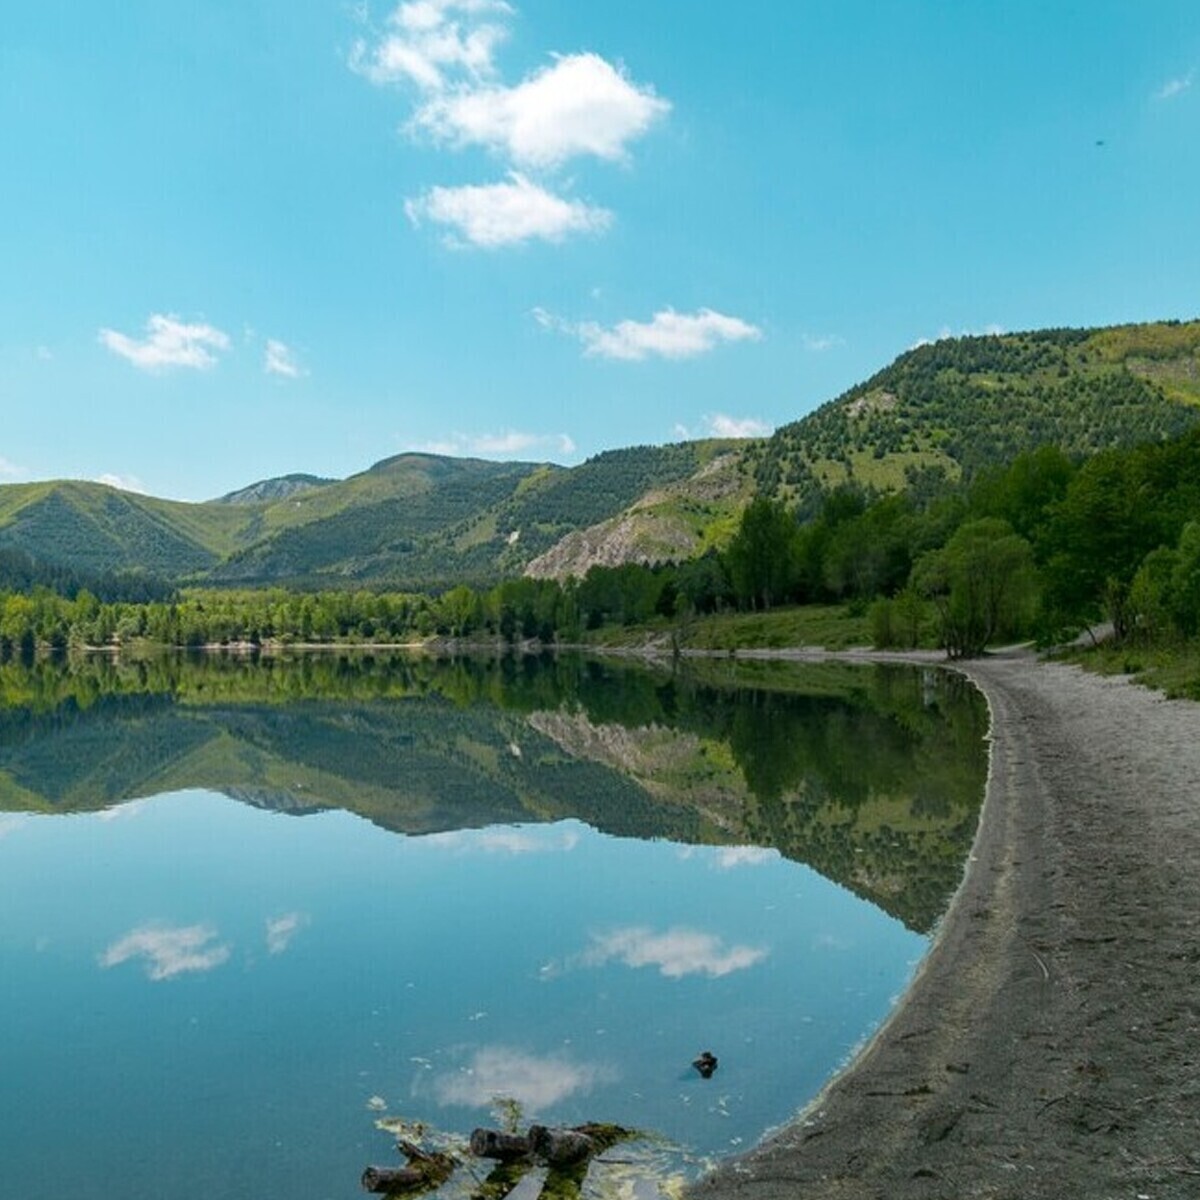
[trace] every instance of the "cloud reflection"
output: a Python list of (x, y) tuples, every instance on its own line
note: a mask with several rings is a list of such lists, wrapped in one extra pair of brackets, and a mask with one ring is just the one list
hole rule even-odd
[(496, 1046), (477, 1050), (469, 1065), (457, 1073), (440, 1076), (434, 1085), (438, 1100), (442, 1105), (487, 1106), (498, 1096), (511, 1097), (530, 1110), (544, 1109), (576, 1094), (587, 1093), (594, 1085), (613, 1079), (612, 1071), (595, 1064), (578, 1063), (561, 1056), (538, 1057), (509, 1048)]
[(698, 930), (678, 927), (659, 933), (645, 927), (627, 927), (601, 935), (593, 935), (593, 944), (583, 957), (587, 965), (598, 966), (615, 959), (630, 967), (656, 966), (662, 975), (669, 978), (682, 978), (689, 975), (703, 974), (715, 979), (751, 967), (767, 958), (768, 948), (737, 945), (726, 947), (718, 936)]
[(210, 971), (229, 960), (231, 951), (228, 945), (216, 942), (217, 931), (209, 926), (200, 924), (186, 927), (148, 925), (135, 929), (108, 947), (100, 957), (101, 967), (110, 968), (138, 958), (144, 959), (147, 977), (154, 981), (169, 980), (183, 974)]
[(4, 815), (0, 814), (0, 840), (19, 831), (27, 825), (29, 821), (28, 817)]
[(268, 918), (266, 922), (266, 939), (267, 947), (269, 955), (279, 955), (286, 951), (297, 933), (310, 923), (307, 914), (297, 911), (284, 914), (278, 917)]
[(479, 852), (488, 854), (521, 855), (572, 851), (581, 840), (578, 831), (571, 829), (538, 828), (517, 826), (509, 827), (498, 826), (480, 830), (463, 830), (430, 835), (425, 842), (436, 847), (459, 853)]

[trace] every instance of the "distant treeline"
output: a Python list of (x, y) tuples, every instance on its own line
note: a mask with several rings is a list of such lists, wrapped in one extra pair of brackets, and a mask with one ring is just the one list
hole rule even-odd
[(425, 637), (573, 642), (606, 625), (641, 625), (659, 618), (684, 624), (696, 615), (830, 601), (870, 608), (877, 645), (938, 644), (954, 655), (973, 655), (998, 638), (1036, 636), (1049, 641), (1102, 618), (1112, 620), (1117, 637), (1159, 643), (1200, 633), (1200, 430), (1170, 441), (1101, 453), (1079, 463), (1053, 447), (1022, 454), (1007, 466), (978, 473), (969, 485), (946, 484), (938, 490), (877, 497), (851, 485), (828, 493), (815, 517), (803, 524), (780, 502), (760, 497), (749, 505), (728, 548), (678, 565), (594, 567), (580, 580), (511, 579), (484, 590), (461, 585), (437, 595), (362, 591), (192, 590), (168, 597), (120, 597), (83, 588), (36, 586), (0, 592), (0, 655), (35, 652), (38, 647), (102, 646), (143, 641), (176, 646), (279, 642), (401, 642)]

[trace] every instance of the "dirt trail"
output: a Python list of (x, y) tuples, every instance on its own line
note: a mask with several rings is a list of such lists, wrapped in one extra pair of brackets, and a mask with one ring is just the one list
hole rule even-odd
[(801, 1118), (743, 1158), (730, 1163), (691, 1189), (694, 1200), (1021, 1198), (1159, 1200), (1200, 1197), (1200, 706), (1018, 653), (966, 665), (992, 709), (992, 760), (987, 799), (970, 869), (925, 966), (904, 1003), (863, 1055)]

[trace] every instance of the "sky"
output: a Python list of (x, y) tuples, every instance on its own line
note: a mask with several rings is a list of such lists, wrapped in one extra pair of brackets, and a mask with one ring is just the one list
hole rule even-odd
[(754, 436), (802, 416), (922, 341), (966, 333), (1200, 317), (1200, 9), (1193, 0), (825, 0), (744, 0), (735, 6), (688, 0), (189, 0), (12, 0), (0, 24), (0, 483), (78, 477), (183, 500), (202, 500), (290, 471), (342, 478), (405, 450), (573, 464), (605, 449), (713, 435)]

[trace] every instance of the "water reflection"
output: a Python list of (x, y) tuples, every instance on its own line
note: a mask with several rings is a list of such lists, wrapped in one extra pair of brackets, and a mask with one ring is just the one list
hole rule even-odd
[[(158, 1194), (166, 1177), (179, 1200), (248, 1194), (266, 1178), (286, 1177), (297, 1200), (350, 1194), (365, 1162), (387, 1159), (391, 1143), (376, 1130), (417, 1118), (460, 1133), (487, 1122), (496, 1095), (520, 1103), (526, 1118), (573, 1124), (600, 1119), (657, 1131), (687, 1150), (664, 1170), (746, 1145), (813, 1095), (903, 988), (965, 857), (983, 781), (983, 707), (968, 689), (933, 671), (698, 662), (681, 672), (571, 660), (436, 663), (424, 659), (321, 657), (295, 661), (169, 660), (0, 667), (0, 1021), (21, 1034), (6, 1043), (0, 1105), (9, 1115), (4, 1178), (23, 1195), (49, 1195), (66, 1171), (79, 1200)], [(721, 1059), (708, 1081), (691, 1064), (708, 1047)]]
[[(341, 807), (403, 834), (439, 834), (447, 850), (519, 854), (570, 849), (503, 826), (579, 818), (604, 833), (726, 846), (718, 866), (752, 863), (770, 848), (812, 866), (922, 932), (931, 928), (956, 882), (972, 835), (985, 772), (985, 708), (975, 692), (954, 675), (908, 668), (698, 661), (672, 672), (568, 657), (441, 661), (409, 656), (317, 655), (292, 659), (162, 658), (127, 663), (104, 659), (0, 666), (0, 810), (128, 813), (131, 799), (192, 787), (208, 787), (257, 807), (297, 814)], [(19, 827), (4, 816), (0, 836)]]

